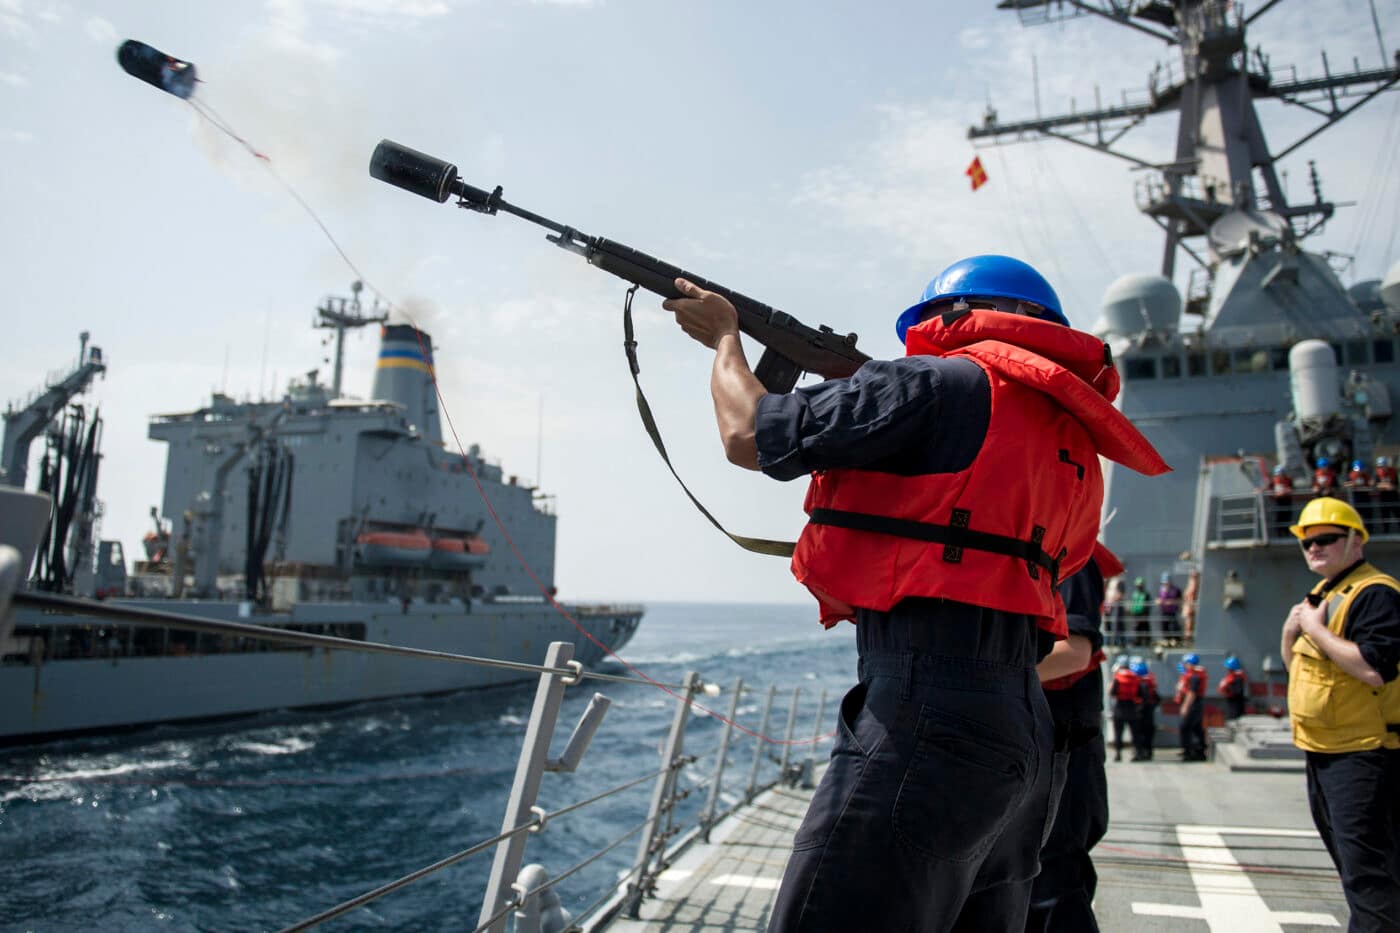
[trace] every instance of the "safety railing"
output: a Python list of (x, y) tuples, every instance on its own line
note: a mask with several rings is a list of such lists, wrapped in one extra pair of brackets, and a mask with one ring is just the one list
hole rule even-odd
[[(1211, 547), (1252, 546), (1272, 544), (1296, 545), (1296, 540), (1288, 529), (1298, 521), (1300, 512), (1310, 500), (1321, 494), (1304, 489), (1297, 489), (1291, 493), (1277, 495), (1265, 490), (1252, 493), (1216, 497), (1211, 500), (1207, 538)], [(1340, 486), (1328, 491), (1326, 495), (1346, 501), (1354, 507), (1372, 536), (1400, 535), (1400, 499), (1394, 490), (1363, 486)]]
[[(823, 742), (827, 691), (821, 690), (810, 740), (795, 739), (800, 719), (802, 688), (789, 691), (783, 739), (766, 736), (782, 692), (775, 684), (766, 688), (759, 727), (754, 731), (738, 724), (740, 698), (757, 694), (740, 680), (730, 689), (727, 715), (699, 707), (723, 722), (717, 748), (703, 754), (686, 752), (687, 731), (698, 696), (716, 697), (725, 691), (690, 671), (680, 684), (659, 683), (645, 678), (585, 670), (573, 657), (573, 644), (551, 642), (541, 665), (462, 655), (214, 619), (49, 594), (15, 593), (13, 604), (188, 631), (314, 648), (377, 653), (536, 672), (539, 678), (500, 832), (446, 857), (287, 926), (283, 932), (307, 930), (378, 900), (472, 857), (494, 853), (475, 933), (500, 933), (511, 920), (516, 933), (554, 933), (598, 926), (619, 915), (636, 917), (644, 900), (655, 892), (658, 877), (692, 844), (708, 840), (712, 828), (779, 782), (811, 784), (816, 768), (817, 747)], [(586, 680), (649, 685), (671, 694), (676, 704), (658, 766), (571, 804), (548, 811), (539, 805), (545, 773), (570, 774), (577, 770), (611, 703), (603, 693), (594, 693), (557, 759), (549, 755), (567, 689)], [(525, 864), (528, 840), (546, 832), (556, 821), (651, 782), (652, 792), (644, 815), (594, 851), (551, 876), (542, 864)], [(638, 847), (629, 867), (574, 918), (563, 906), (557, 886), (635, 839)], [(724, 780), (738, 769), (730, 769), (736, 730), (754, 739), (741, 793), (730, 790), (727, 807)], [(682, 788), (681, 777), (712, 755), (713, 765)], [(705, 800), (682, 811), (682, 804), (703, 789)]]

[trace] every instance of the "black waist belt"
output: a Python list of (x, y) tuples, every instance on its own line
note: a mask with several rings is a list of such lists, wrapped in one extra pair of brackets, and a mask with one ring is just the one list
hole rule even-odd
[(951, 523), (946, 525), (865, 513), (822, 508), (815, 508), (808, 517), (811, 523), (914, 539), (944, 545), (943, 561), (953, 563), (960, 562), (964, 548), (995, 553), (1026, 561), (1029, 574), (1034, 579), (1039, 579), (1039, 567), (1050, 573), (1052, 586), (1058, 586), (1060, 562), (1067, 552), (1063, 548), (1058, 556), (1052, 557), (1040, 547), (1046, 529), (1036, 525), (1029, 541), (967, 528), (970, 518), (970, 510), (954, 509)]

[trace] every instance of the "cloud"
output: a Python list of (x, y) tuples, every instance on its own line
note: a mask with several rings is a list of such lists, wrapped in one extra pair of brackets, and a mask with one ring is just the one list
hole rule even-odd
[(29, 80), (22, 75), (2, 72), (0, 72), (0, 84), (4, 84), (13, 87), (25, 87), (30, 84)]
[(23, 130), (6, 130), (0, 132), (0, 138), (22, 144), (30, 144), (37, 141), (37, 137), (34, 133)]
[(99, 17), (91, 17), (84, 23), (84, 30), (88, 37), (99, 43), (110, 43), (116, 41), (118, 33), (115, 27), (111, 22)]

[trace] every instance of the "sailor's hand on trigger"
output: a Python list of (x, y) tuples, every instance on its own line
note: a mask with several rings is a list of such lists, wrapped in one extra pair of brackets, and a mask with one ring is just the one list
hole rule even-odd
[(686, 334), (711, 349), (715, 349), (723, 337), (739, 333), (737, 312), (731, 302), (722, 295), (706, 290), (683, 278), (677, 278), (674, 283), (683, 297), (666, 299), (661, 306), (674, 314), (677, 322)]

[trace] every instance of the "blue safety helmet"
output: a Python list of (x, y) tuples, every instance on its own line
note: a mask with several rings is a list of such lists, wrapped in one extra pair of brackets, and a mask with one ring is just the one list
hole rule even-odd
[(1195, 653), (1189, 653), (1182, 658), (1183, 662), (1188, 665), (1198, 665), (1200, 661), (1199, 655)]
[(1131, 671), (1141, 677), (1146, 676), (1149, 672), (1148, 665), (1143, 661), (1139, 661), (1131, 665)]
[(1047, 281), (1030, 265), (1011, 257), (987, 254), (965, 258), (947, 267), (928, 283), (919, 302), (903, 312), (896, 321), (896, 333), (903, 343), (908, 329), (918, 323), (933, 302), (957, 298), (1010, 299), (1035, 305), (1032, 316), (1069, 326), (1057, 295)]
[(1231, 654), (1224, 659), (1223, 666), (1228, 670), (1233, 671), (1237, 671), (1241, 669), (1241, 663), (1237, 657)]
[(1316, 462), (1317, 468), (1325, 468), (1330, 466), (1330, 460), (1326, 457), (1319, 457)]
[(1177, 669), (1178, 673), (1184, 674), (1188, 671), (1187, 665), (1183, 662), (1179, 662), (1177, 665)]

